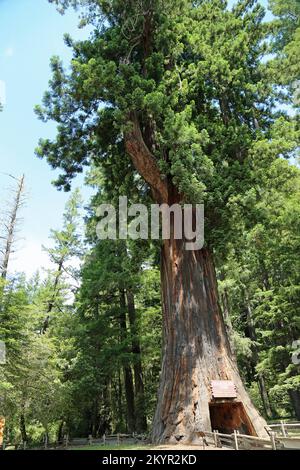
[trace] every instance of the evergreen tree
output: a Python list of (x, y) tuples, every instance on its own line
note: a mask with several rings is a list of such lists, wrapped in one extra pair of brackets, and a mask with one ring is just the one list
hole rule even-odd
[(272, 78), (267, 55), (270, 27), (263, 22), (264, 11), (257, 2), (239, 1), (230, 12), (222, 0), (191, 2), (187, 0), (169, 1), (154, 0), (130, 1), (124, 11), (124, 3), (119, 1), (54, 1), (62, 8), (82, 5), (85, 21), (95, 27), (89, 39), (77, 43), (67, 36), (65, 41), (74, 50), (70, 73), (65, 70), (58, 57), (52, 59), (53, 78), (41, 108), (37, 106), (37, 113), (44, 120), (53, 119), (59, 124), (56, 140), (42, 140), (36, 154), (47, 159), (51, 166), (64, 170), (56, 185), (68, 190), (73, 176), (87, 164), (115, 168), (110, 173), (112, 186), (118, 187), (121, 175), (134, 173), (133, 186), (140, 193), (142, 180), (153, 200), (160, 203), (206, 203), (206, 243), (203, 250), (185, 251), (185, 240), (164, 240), (161, 252), (161, 275), (164, 316), (164, 352), (158, 402), (154, 421), (152, 439), (157, 442), (193, 439), (195, 431), (210, 429), (210, 380), (231, 378), (237, 386), (238, 395), (252, 424), (248, 426), (246, 417), (236, 427), (248, 427), (248, 432), (265, 435), (264, 423), (249, 398), (240, 378), (228, 340), (219, 305), (213, 255), (214, 249), (220, 253), (233, 236), (232, 203), (249, 199), (254, 201), (258, 177), (279, 155), (290, 155), (295, 146), (295, 125), (291, 120), (274, 109), (280, 94), (276, 86), (279, 77)]

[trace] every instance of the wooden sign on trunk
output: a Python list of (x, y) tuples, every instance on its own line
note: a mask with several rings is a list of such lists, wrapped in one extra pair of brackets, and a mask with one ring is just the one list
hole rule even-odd
[(213, 398), (236, 398), (237, 394), (235, 385), (232, 381), (226, 380), (214, 380), (212, 381), (211, 382), (212, 394)]

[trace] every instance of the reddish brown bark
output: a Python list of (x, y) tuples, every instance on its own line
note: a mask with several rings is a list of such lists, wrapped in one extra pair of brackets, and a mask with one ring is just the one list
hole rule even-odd
[[(212, 380), (233, 380), (237, 389), (237, 398), (232, 401), (242, 405), (249, 423), (249, 433), (266, 436), (265, 422), (253, 405), (243, 385), (228, 340), (223, 318), (219, 307), (216, 277), (211, 251), (206, 248), (195, 251), (185, 250), (185, 240), (164, 240), (161, 256), (161, 282), (164, 324), (164, 349), (157, 406), (152, 429), (152, 439), (155, 443), (186, 441), (193, 441), (199, 432), (211, 430), (209, 404), (212, 400), (210, 385)], [(145, 143), (136, 117), (132, 117), (132, 131), (125, 136), (126, 148), (136, 169), (150, 186), (155, 201), (172, 204), (183, 200), (172, 183), (162, 180), (157, 163)]]
[(232, 430), (237, 430), (241, 434), (246, 434), (255, 435), (256, 433), (247, 415), (241, 402), (226, 402), (222, 401), (224, 402), (210, 404), (210, 418), (212, 427), (220, 432), (225, 434), (232, 433)]
[(237, 398), (231, 401), (236, 403), (241, 401), (254, 433), (261, 436), (266, 434), (264, 428), (265, 422), (253, 406), (241, 380), (228, 340), (224, 323), (219, 306), (215, 271), (211, 253), (207, 248), (196, 251), (188, 251), (184, 249), (184, 240), (166, 240), (162, 249), (162, 264), (161, 269), (164, 324), (164, 346), (162, 368), (158, 398), (158, 402), (153, 425), (152, 438), (154, 442), (193, 441), (197, 432), (211, 430), (209, 404), (212, 400), (210, 385), (212, 380), (233, 380), (237, 389)]
[(131, 129), (126, 133), (125, 142), (126, 149), (131, 158), (133, 165), (138, 172), (150, 186), (155, 200), (161, 203), (168, 201), (168, 191), (166, 182), (162, 180), (158, 166), (154, 156), (152, 154), (145, 143), (142, 135), (139, 122), (136, 116), (132, 114), (130, 123)]
[(242, 402), (251, 421), (257, 422), (253, 426), (257, 434), (264, 432), (264, 423), (249, 400), (241, 381), (227, 337), (224, 323), (219, 306), (215, 273), (210, 250), (186, 251), (182, 240), (165, 241), (162, 251), (162, 288), (164, 323), (164, 350), (161, 379), (157, 408), (154, 421), (152, 437), (155, 442), (176, 441), (193, 441), (196, 432), (211, 429), (209, 410), (209, 403), (212, 399), (210, 389), (210, 380), (233, 380), (238, 390), (238, 401)]

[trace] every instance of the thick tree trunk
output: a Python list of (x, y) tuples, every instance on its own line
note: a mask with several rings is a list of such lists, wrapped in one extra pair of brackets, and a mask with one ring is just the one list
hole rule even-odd
[(122, 371), (119, 367), (115, 376), (111, 378), (110, 384), (109, 403), (110, 403), (109, 407), (111, 411), (110, 428), (113, 434), (120, 431), (124, 429), (124, 425), (125, 419), (124, 420), (123, 399), (122, 401), (123, 396), (121, 375)]
[(121, 370), (118, 370), (118, 377), (117, 396), (117, 408), (118, 416), (116, 420), (117, 427), (114, 429), (118, 430), (119, 427), (123, 429), (123, 425), (126, 421), (126, 417), (124, 417), (123, 406), (123, 402), (122, 398), (123, 396), (122, 385), (121, 374)]
[(258, 375), (258, 381), (259, 389), (264, 409), (265, 413), (265, 414), (269, 419), (273, 417), (275, 413), (272, 409), (266, 384), (264, 376), (261, 372)]
[[(259, 354), (258, 349), (256, 344), (257, 338), (255, 326), (253, 320), (252, 310), (248, 296), (246, 293), (247, 315), (247, 324), (250, 338), (252, 341), (252, 364), (255, 375), (256, 371), (256, 367), (258, 363), (259, 358)], [(266, 385), (264, 374), (261, 372), (257, 374), (257, 380), (259, 388), (261, 398), (265, 413), (268, 418), (272, 418), (274, 414), (271, 405), (268, 392)]]
[(60, 421), (57, 433), (57, 441), (58, 443), (62, 443), (63, 441), (63, 435), (64, 423), (65, 423), (64, 419), (60, 419), (62, 420)]
[[(155, 443), (170, 442), (189, 442), (195, 440), (196, 433), (200, 431), (210, 431), (214, 425), (211, 421), (209, 404), (219, 403), (211, 397), (211, 380), (232, 380), (237, 388), (237, 398), (224, 400), (226, 406), (232, 406), (233, 420), (230, 424), (233, 428), (244, 430), (246, 425), (250, 434), (266, 436), (265, 422), (253, 405), (243, 385), (229, 344), (223, 319), (219, 308), (216, 278), (211, 252), (207, 249), (192, 251), (185, 250), (183, 240), (166, 240), (163, 245), (161, 259), (161, 273), (164, 325), (164, 348), (158, 400), (153, 426), (152, 439)], [(239, 412), (234, 415), (234, 409), (239, 407), (233, 403), (241, 403), (246, 416), (241, 420)]]
[(22, 412), (20, 416), (20, 431), (23, 444), (25, 442), (27, 442), (27, 436), (26, 427), (25, 416), (23, 412)]
[[(164, 240), (161, 259), (161, 274), (164, 326), (164, 348), (158, 400), (152, 431), (152, 441), (159, 442), (192, 441), (198, 431), (212, 430), (209, 405), (212, 400), (210, 385), (212, 380), (232, 380), (237, 388), (237, 399), (230, 401), (239, 402), (243, 408), (249, 433), (267, 436), (264, 426), (266, 424), (253, 405), (242, 383), (233, 354), (230, 348), (222, 315), (219, 307), (216, 277), (211, 254), (208, 249), (189, 251), (184, 249), (184, 240)], [(145, 143), (137, 115), (129, 115), (132, 126), (125, 136), (125, 146), (135, 168), (149, 185), (152, 191), (153, 198), (156, 202), (172, 204), (176, 202), (181, 202), (183, 198), (170, 180), (162, 177), (157, 161)], [(235, 414), (232, 426), (242, 429), (246, 423), (241, 422), (242, 409), (234, 404), (230, 413), (234, 414), (233, 409), (239, 410)], [(216, 415), (214, 408), (212, 415)]]
[(136, 429), (137, 432), (141, 432), (146, 431), (147, 427), (147, 423), (145, 413), (145, 407), (144, 388), (141, 357), (141, 352), (137, 326), (134, 296), (131, 290), (127, 290), (127, 296), (128, 314), (132, 338), (132, 351), (134, 355), (134, 374), (135, 396), (135, 407)]
[(93, 437), (95, 438), (97, 437), (97, 433), (99, 418), (99, 406), (98, 399), (96, 398), (93, 403), (91, 413), (90, 432)]
[[(126, 359), (123, 366), (124, 378), (124, 383), (126, 400), (127, 412), (127, 429), (130, 433), (135, 431), (135, 420), (134, 397), (134, 390), (132, 373), (130, 365)], [(125, 341), (127, 336), (126, 315), (126, 308), (125, 293), (122, 288), (120, 291), (120, 320), (121, 340)]]
[(131, 368), (129, 366), (125, 366), (123, 370), (124, 370), (124, 380), (125, 392), (127, 408), (127, 430), (130, 434), (131, 433), (135, 431), (135, 420), (134, 397), (133, 380)]
[(300, 420), (300, 390), (291, 390), (290, 389), (289, 394), (291, 401), (295, 414), (296, 419), (299, 420)]
[[(228, 295), (226, 288), (225, 288), (223, 293), (221, 297), (223, 310), (222, 308), (222, 310), (226, 329), (231, 350), (235, 355), (234, 343), (233, 336), (233, 328), (231, 319), (230, 315), (230, 311)], [(222, 275), (222, 281), (224, 278), (223, 273)]]

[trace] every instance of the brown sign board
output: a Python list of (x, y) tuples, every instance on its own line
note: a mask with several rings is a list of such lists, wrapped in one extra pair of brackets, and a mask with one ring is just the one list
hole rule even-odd
[(214, 380), (212, 381), (211, 382), (212, 394), (213, 398), (236, 398), (237, 394), (235, 385), (232, 381), (226, 380)]

